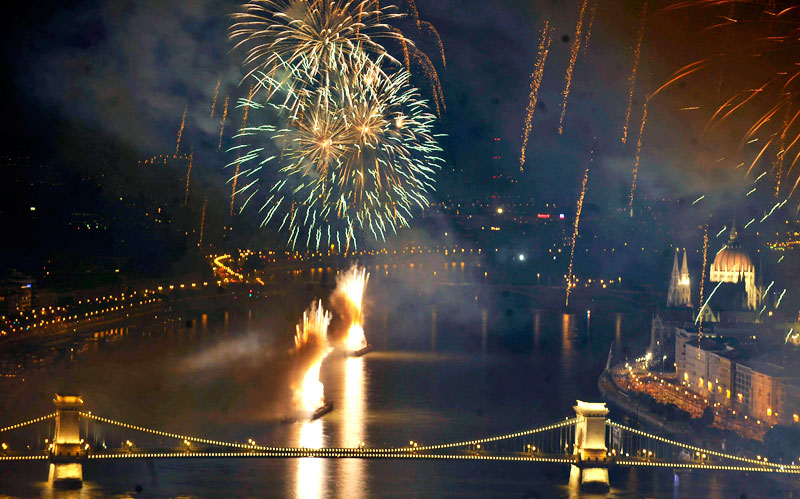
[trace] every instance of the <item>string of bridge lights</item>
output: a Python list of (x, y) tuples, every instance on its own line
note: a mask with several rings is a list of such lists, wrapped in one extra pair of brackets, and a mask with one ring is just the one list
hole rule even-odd
[(540, 462), (569, 464), (576, 461), (572, 458), (558, 458), (527, 456), (499, 456), (477, 455), (439, 454), (414, 454), (395, 452), (358, 451), (354, 449), (322, 449), (310, 451), (260, 452), (188, 452), (154, 453), (97, 454), (88, 455), (88, 459), (130, 459), (153, 458), (222, 458), (226, 457), (249, 458), (303, 458), (307, 457), (332, 458), (353, 457), (383, 459), (427, 459), (507, 461)]
[(56, 417), (56, 412), (48, 415), (40, 417), (20, 423), (10, 426), (4, 428), (0, 428), (0, 433), (12, 430), (32, 424), (49, 419)]
[(630, 428), (607, 419), (606, 424), (611, 427), (615, 427), (638, 435), (648, 437), (664, 443), (680, 447), (701, 453), (727, 459), (741, 461), (753, 464), (757, 464), (763, 467), (780, 468), (786, 468), (795, 469), (800, 471), (800, 466), (796, 465), (786, 465), (768, 462), (766, 456), (760, 460), (732, 455), (716, 451), (709, 450), (690, 445), (647, 433), (636, 429)]
[(570, 418), (558, 423), (533, 429), (515, 433), (473, 440), (451, 443), (422, 446), (416, 446), (404, 447), (392, 450), (411, 451), (416, 451), (433, 450), (449, 448), (472, 445), (476, 445), (525, 436), (573, 425), (578, 421), (578, 418)]

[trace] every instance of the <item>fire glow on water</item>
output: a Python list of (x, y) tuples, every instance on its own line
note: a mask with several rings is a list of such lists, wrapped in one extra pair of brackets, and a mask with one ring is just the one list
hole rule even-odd
[(314, 303), (304, 313), (302, 322), (296, 326), (295, 345), (295, 353), (299, 362), (299, 369), (303, 372), (302, 379), (293, 385), (295, 407), (298, 412), (305, 413), (312, 413), (325, 404), (324, 397), (324, 386), (319, 380), (320, 369), (322, 362), (330, 351), (327, 335), (327, 331), (331, 318), (331, 314), (325, 311), (320, 301)]
[(367, 347), (367, 343), (362, 325), (363, 319), (363, 300), (369, 276), (365, 268), (355, 266), (345, 274), (338, 284), (339, 289), (346, 299), (350, 320), (346, 341), (346, 347), (348, 351), (355, 352)]

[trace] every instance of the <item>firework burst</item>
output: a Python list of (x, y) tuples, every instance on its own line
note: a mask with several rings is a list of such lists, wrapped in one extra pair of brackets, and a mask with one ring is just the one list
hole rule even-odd
[[(375, 0), (253, 0), (243, 6), (243, 11), (232, 15), (233, 23), (229, 31), (230, 36), (235, 42), (235, 48), (242, 48), (247, 52), (243, 64), (249, 69), (246, 78), (260, 72), (274, 78), (279, 71), (302, 66), (312, 79), (320, 73), (335, 72), (355, 54), (363, 51), (396, 62), (379, 41), (383, 39), (398, 40), (404, 43), (411, 43), (385, 21), (401, 17), (392, 5), (381, 8)], [(306, 80), (295, 80), (296, 84)]]
[[(417, 91), (409, 85), (409, 72), (402, 70), (389, 76), (375, 68), (382, 61), (370, 61), (365, 53), (355, 53), (342, 69), (300, 92), (292, 85), (282, 86), (288, 97), (285, 103), (263, 105), (248, 100), (240, 104), (251, 106), (251, 112), (268, 113), (274, 119), (275, 113), (287, 122), (282, 128), (269, 125), (242, 128), (239, 136), (250, 144), (234, 147), (240, 155), (241, 171), (235, 176), (243, 180), (236, 194), (245, 197), (241, 210), (253, 202), (262, 216), (262, 226), (274, 220), (280, 230), (287, 230), (289, 244), (316, 248), (333, 245), (345, 251), (356, 244), (358, 234), (366, 232), (379, 239), (401, 227), (408, 227), (414, 208), (428, 207), (427, 194), (433, 190), (435, 172), (440, 168), (441, 159), (436, 156), (440, 149), (431, 132), (435, 120)], [(280, 154), (266, 146), (263, 142), (282, 145)], [(277, 86), (282, 84), (262, 73), (259, 77)], [(306, 76), (311, 79), (313, 64)]]

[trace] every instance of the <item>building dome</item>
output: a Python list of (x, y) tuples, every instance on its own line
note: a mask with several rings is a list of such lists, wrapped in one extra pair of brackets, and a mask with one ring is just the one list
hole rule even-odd
[(730, 273), (741, 274), (754, 273), (755, 269), (753, 264), (748, 254), (739, 247), (725, 247), (715, 257), (711, 270), (715, 273)]

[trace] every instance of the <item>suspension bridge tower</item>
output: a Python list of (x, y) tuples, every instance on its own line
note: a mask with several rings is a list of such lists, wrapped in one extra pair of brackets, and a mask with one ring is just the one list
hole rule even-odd
[(578, 400), (574, 407), (577, 417), (575, 432), (574, 453), (576, 457), (575, 463), (571, 465), (570, 478), (570, 485), (585, 491), (597, 491), (601, 492), (609, 490), (609, 479), (608, 470), (609, 462), (606, 444), (606, 416), (609, 411), (604, 403), (591, 403)]
[(84, 401), (76, 394), (56, 394), (54, 401), (56, 408), (55, 432), (50, 453), (50, 465), (49, 480), (55, 488), (82, 488), (82, 463), (88, 452), (80, 437), (80, 412)]

